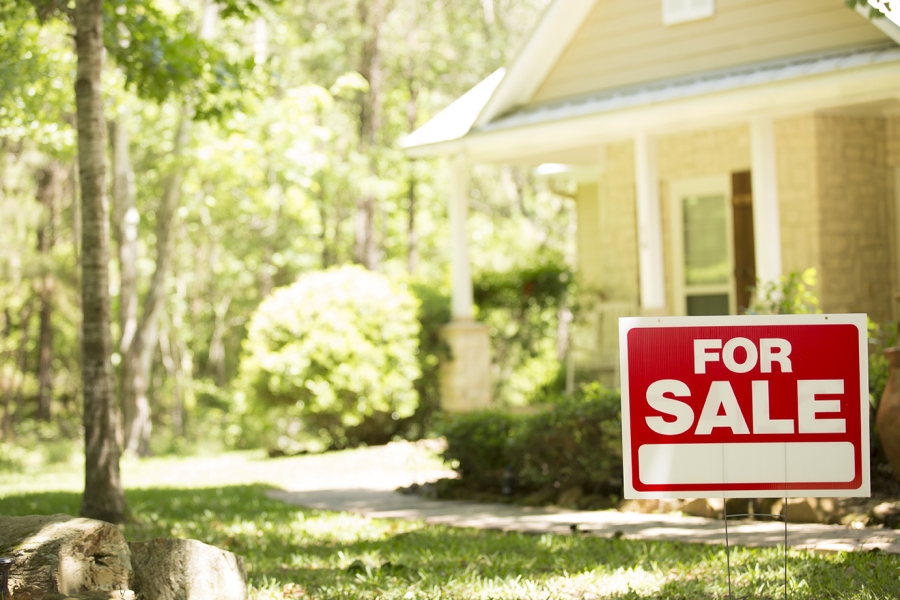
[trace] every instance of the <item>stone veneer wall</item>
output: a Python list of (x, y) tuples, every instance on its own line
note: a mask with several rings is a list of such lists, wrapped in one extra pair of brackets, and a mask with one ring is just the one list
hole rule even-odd
[(793, 118), (776, 120), (774, 124), (782, 254), (782, 270), (785, 274), (813, 267), (821, 274), (822, 267), (819, 261), (820, 239), (820, 229), (818, 187), (816, 155), (816, 135), (815, 118), (811, 115)]
[(887, 163), (887, 125), (884, 118), (835, 115), (816, 115), (815, 120), (820, 232), (820, 286), (823, 312), (867, 312), (874, 321), (882, 322), (892, 318), (896, 270), (892, 251), (895, 225), (891, 178)]
[(600, 177), (598, 215), (598, 254), (594, 257), (598, 262), (600, 277), (600, 286), (606, 300), (639, 303), (639, 286), (637, 220), (634, 176), (633, 143), (629, 141), (606, 145), (605, 171)]
[(598, 185), (594, 183), (579, 183), (575, 198), (577, 221), (576, 241), (577, 251), (576, 255), (577, 269), (580, 279), (579, 284), (588, 289), (599, 289), (602, 281), (601, 265), (599, 260), (601, 239), (599, 228), (599, 206)]

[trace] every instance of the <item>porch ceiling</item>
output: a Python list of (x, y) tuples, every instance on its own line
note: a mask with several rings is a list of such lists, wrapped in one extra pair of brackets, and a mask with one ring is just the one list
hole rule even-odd
[(900, 93), (900, 48), (892, 44), (887, 46), (859, 48), (768, 62), (612, 90), (511, 112), (458, 138), (407, 148), (410, 154), (420, 156), (460, 153), (475, 161), (532, 164), (551, 162), (574, 164), (592, 164), (600, 143), (633, 137), (637, 132), (666, 133), (722, 125), (765, 115), (773, 116), (857, 106), (864, 110), (884, 110), (884, 106), (894, 106)]

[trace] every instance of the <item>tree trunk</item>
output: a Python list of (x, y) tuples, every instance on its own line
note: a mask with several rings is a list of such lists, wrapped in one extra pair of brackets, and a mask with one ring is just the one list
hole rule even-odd
[[(20, 337), (16, 361), (16, 370), (14, 373), (14, 378), (16, 393), (16, 415), (20, 421), (27, 412), (25, 398), (25, 374), (28, 370), (29, 342), (29, 334), (31, 323), (31, 318), (33, 311), (33, 299), (29, 299), (21, 309), (20, 324)], [(13, 437), (12, 424), (12, 419), (6, 424), (10, 428), (8, 434)]]
[(216, 306), (214, 310), (214, 324), (209, 349), (209, 361), (214, 370), (216, 384), (219, 388), (226, 386), (226, 356), (224, 342), (224, 335), (227, 330), (227, 313), (231, 302), (231, 298), (230, 294), (226, 294)]
[(363, 153), (368, 155), (368, 177), (357, 203), (355, 255), (358, 262), (369, 269), (377, 268), (379, 261), (378, 251), (375, 236), (376, 197), (374, 183), (378, 176), (378, 164), (374, 154), (377, 133), (380, 128), (382, 68), (379, 47), (381, 28), (389, 9), (390, 0), (359, 0), (357, 7), (358, 16), (362, 29), (362, 47), (359, 72), (369, 84), (369, 90), (359, 94), (359, 126), (360, 148)]
[[(148, 454), (150, 437), (152, 429), (150, 401), (147, 396), (154, 352), (158, 342), (159, 326), (159, 317), (165, 306), (166, 292), (166, 281), (171, 269), (174, 240), (173, 233), (180, 197), (183, 168), (181, 161), (176, 160), (175, 165), (164, 181), (163, 195), (157, 214), (156, 239), (156, 266), (144, 301), (142, 314), (134, 335), (123, 356), (123, 405), (125, 449), (143, 456)], [(173, 153), (177, 158), (182, 155), (187, 144), (191, 120), (189, 107), (183, 107), (184, 112), (177, 129)]]
[(118, 121), (109, 124), (113, 174), (112, 189), (112, 230), (117, 245), (120, 281), (119, 314), (120, 335), (119, 350), (123, 355), (132, 342), (137, 328), (138, 310), (137, 275), (138, 227), (140, 219), (136, 206), (136, 194), (133, 170), (130, 159), (128, 122), (121, 116)]
[(38, 394), (37, 419), (49, 421), (51, 417), (52, 383), (53, 377), (52, 363), (53, 359), (52, 345), (53, 337), (52, 319), (55, 279), (49, 268), (49, 256), (55, 243), (58, 202), (62, 184), (65, 179), (65, 173), (57, 163), (52, 162), (37, 172), (37, 199), (44, 208), (44, 222), (38, 233), (38, 249), (45, 263), (45, 271), (40, 281), (39, 297), (40, 303), (38, 386)]
[[(416, 228), (416, 188), (417, 182), (415, 168), (416, 162), (411, 157), (408, 161), (409, 174), (408, 186), (408, 273), (414, 274), (417, 266), (418, 258), (418, 240)], [(408, 78), (409, 97), (407, 107), (408, 130), (411, 134), (415, 130), (418, 116), (417, 100), (418, 94), (418, 87), (415, 83), (411, 68)]]
[(102, 0), (75, 0), (75, 37), (77, 56), (77, 69), (75, 88), (79, 166), (82, 204), (82, 281), (83, 327), (82, 372), (84, 391), (85, 485), (81, 509), (81, 515), (116, 523), (124, 521), (126, 506), (119, 470), (120, 450), (116, 439), (117, 415), (113, 395), (113, 381), (110, 357), (111, 353), (109, 279), (109, 238), (107, 206), (105, 190), (105, 135), (100, 81), (104, 56)]

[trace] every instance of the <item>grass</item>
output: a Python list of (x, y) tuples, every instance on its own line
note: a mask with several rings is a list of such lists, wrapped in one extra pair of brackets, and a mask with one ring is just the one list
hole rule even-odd
[[(157, 459), (124, 463), (128, 499), (136, 521), (124, 527), (126, 537), (133, 541), (157, 537), (190, 537), (239, 553), (247, 561), (253, 599), (320, 598), (408, 599), (429, 598), (531, 598), (690, 599), (727, 597), (723, 547), (656, 542), (600, 539), (588, 536), (529, 535), (428, 526), (420, 522), (370, 519), (356, 515), (303, 509), (267, 499), (264, 492), (289, 465), (304, 458), (265, 461), (258, 455), (243, 453), (214, 458)], [(791, 550), (788, 561), (790, 599), (879, 599), (900, 597), (900, 559), (879, 553), (816, 554)], [(78, 513), (80, 476), (70, 467), (20, 475), (0, 474), (0, 515)], [(782, 555), (780, 549), (738, 549), (732, 551), (735, 598), (782, 598)]]

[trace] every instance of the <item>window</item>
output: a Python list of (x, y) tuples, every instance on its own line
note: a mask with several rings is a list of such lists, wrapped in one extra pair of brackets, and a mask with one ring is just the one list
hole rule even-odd
[(711, 17), (715, 14), (714, 0), (663, 0), (663, 24), (667, 26)]
[(734, 314), (736, 309), (731, 200), (731, 182), (727, 176), (673, 182), (671, 189), (672, 272), (675, 294), (675, 314), (695, 316)]

